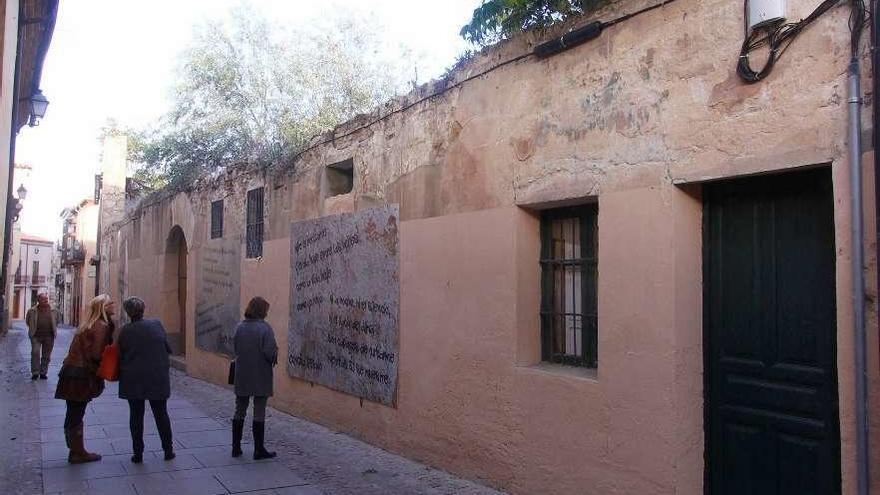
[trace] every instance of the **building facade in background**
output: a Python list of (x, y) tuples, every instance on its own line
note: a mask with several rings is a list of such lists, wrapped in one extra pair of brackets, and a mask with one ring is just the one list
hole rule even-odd
[(96, 280), (96, 268), (94, 261), (97, 255), (96, 246), (98, 223), (98, 206), (92, 199), (87, 199), (72, 207), (66, 208), (61, 212), (62, 224), (62, 234), (60, 246), (60, 270), (56, 277), (56, 304), (64, 323), (75, 326), (79, 324), (88, 303), (95, 294)]
[(4, 247), (0, 265), (0, 328), (0, 333), (4, 333), (9, 327), (12, 288), (15, 268), (12, 264), (13, 250), (13, 219), (18, 201), (12, 194), (14, 177), (12, 166), (15, 161), (15, 142), (17, 134), (25, 124), (37, 124), (32, 104), (41, 93), (40, 84), (44, 62), (51, 41), (57, 15), (58, 0), (0, 0), (0, 44), (0, 126), (0, 199), (0, 216), (2, 223), (0, 230), (0, 246)]
[(13, 283), (12, 319), (23, 319), (28, 308), (36, 304), (36, 298), (38, 294), (47, 294), (51, 301), (54, 294), (53, 260), (55, 252), (54, 242), (50, 240), (22, 233), (17, 247), (17, 260)]

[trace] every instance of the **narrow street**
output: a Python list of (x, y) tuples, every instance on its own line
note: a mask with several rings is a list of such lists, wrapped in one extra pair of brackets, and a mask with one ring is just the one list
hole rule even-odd
[(4, 448), (0, 450), (0, 494), (105, 494), (124, 495), (175, 494), (204, 495), (246, 493), (258, 495), (377, 494), (494, 494), (498, 492), (390, 453), (318, 425), (271, 409), (267, 413), (269, 447), (279, 453), (277, 459), (252, 461), (250, 444), (244, 445), (245, 456), (235, 459), (229, 455), (230, 420), (233, 402), (232, 392), (172, 370), (172, 396), (168, 403), (177, 457), (172, 461), (164, 461), (152, 417), (147, 407), (144, 463), (137, 465), (130, 462), (131, 442), (128, 431), (128, 404), (117, 397), (117, 384), (109, 382), (103, 395), (90, 403), (85, 419), (86, 448), (104, 456), (100, 462), (69, 466), (62, 428), (65, 409), (63, 402), (53, 398), (58, 369), (67, 350), (73, 329), (59, 329), (48, 380), (31, 381), (29, 370), (30, 346), (23, 323), (19, 321), (0, 342), (2, 390), (0, 394), (0, 432)]

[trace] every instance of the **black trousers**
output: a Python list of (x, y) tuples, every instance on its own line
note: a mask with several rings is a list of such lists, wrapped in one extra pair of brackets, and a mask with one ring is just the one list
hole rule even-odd
[[(163, 450), (169, 452), (173, 450), (172, 443), (172, 433), (170, 419), (167, 412), (167, 407), (166, 400), (149, 400), (160, 438)], [(143, 453), (144, 449), (143, 433), (143, 429), (145, 406), (145, 400), (128, 400), (130, 408), (130, 428), (134, 453)]]
[(71, 429), (81, 424), (82, 424), (88, 401), (83, 402), (73, 401), (66, 401), (66, 411), (64, 425), (65, 430)]

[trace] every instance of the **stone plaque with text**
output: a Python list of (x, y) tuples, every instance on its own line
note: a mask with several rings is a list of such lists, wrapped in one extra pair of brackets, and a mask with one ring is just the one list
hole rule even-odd
[(398, 205), (389, 205), (347, 214), (337, 215), (293, 223), (291, 229), (291, 288), (288, 369), (290, 375), (379, 403), (394, 405), (396, 401), (397, 373), (398, 367), (399, 264)]
[[(128, 281), (128, 254), (127, 243), (123, 242), (119, 250), (119, 258), (117, 274), (117, 289), (118, 293), (117, 308), (122, 308), (122, 302), (128, 297), (129, 293), (127, 279)], [(125, 310), (117, 312), (118, 323), (120, 326), (129, 323), (130, 320)]]
[(207, 240), (200, 250), (199, 271), (198, 275), (195, 314), (195, 347), (208, 351), (233, 356), (232, 335), (237, 324), (240, 320), (240, 242), (236, 239), (221, 239)]

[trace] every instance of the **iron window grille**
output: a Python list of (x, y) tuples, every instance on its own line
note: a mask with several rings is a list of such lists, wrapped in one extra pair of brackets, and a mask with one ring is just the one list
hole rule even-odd
[(262, 187), (248, 191), (247, 196), (246, 241), (246, 258), (256, 258), (262, 256), (263, 238), (264, 229), (263, 214), (264, 207), (263, 203), (264, 197), (264, 188)]
[(598, 205), (592, 204), (544, 211), (541, 220), (541, 258), (540, 262), (542, 274), (541, 323), (542, 361), (591, 368), (597, 368), (597, 229)]
[(223, 235), (223, 199), (211, 202), (211, 228), (210, 233), (211, 239), (221, 238)]
[(131, 258), (140, 258), (141, 234), (141, 222), (140, 217), (135, 217), (132, 222), (132, 241), (129, 245), (130, 249), (129, 253)]

